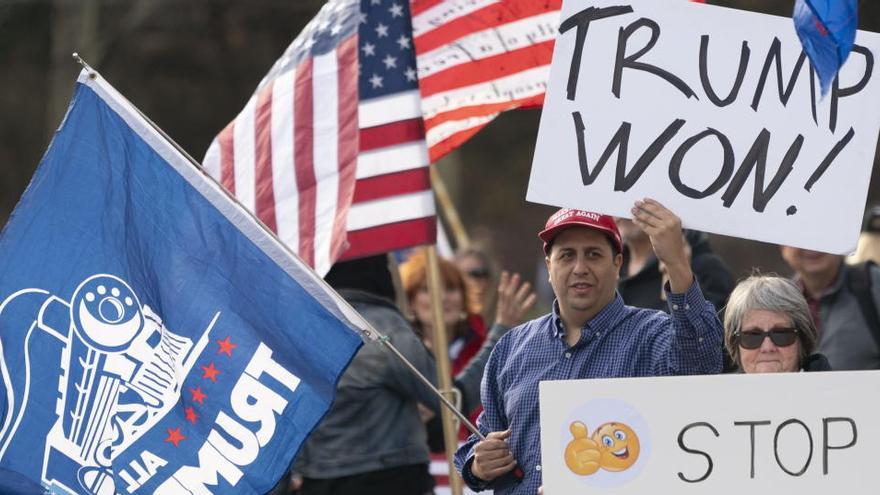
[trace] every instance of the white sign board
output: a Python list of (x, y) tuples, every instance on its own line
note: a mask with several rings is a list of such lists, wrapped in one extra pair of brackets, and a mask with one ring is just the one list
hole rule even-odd
[(880, 371), (862, 372), (785, 373), (773, 374), (555, 381), (540, 383), (542, 470), (545, 494), (599, 493), (643, 495), (648, 493), (735, 495), (747, 493), (788, 493), (826, 495), (834, 493), (870, 493), (880, 484), (877, 455), (880, 444), (880, 397), (875, 393), (880, 387)]
[(864, 208), (880, 124), (879, 34), (858, 32), (856, 46), (839, 75), (839, 82), (824, 98), (794, 30), (792, 19), (682, 1), (632, 0), (565, 0), (559, 30), (527, 193), (528, 201), (583, 209), (627, 217), (636, 198), (653, 197), (680, 215), (686, 227), (717, 233), (844, 254), (855, 248)]

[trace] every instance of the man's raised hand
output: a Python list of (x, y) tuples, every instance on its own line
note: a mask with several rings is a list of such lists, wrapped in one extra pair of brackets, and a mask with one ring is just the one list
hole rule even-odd
[(634, 223), (649, 235), (655, 253), (659, 261), (663, 262), (666, 266), (672, 293), (685, 293), (694, 280), (687, 254), (685, 247), (680, 218), (661, 204), (653, 199), (647, 198), (642, 201), (636, 201), (632, 211)]

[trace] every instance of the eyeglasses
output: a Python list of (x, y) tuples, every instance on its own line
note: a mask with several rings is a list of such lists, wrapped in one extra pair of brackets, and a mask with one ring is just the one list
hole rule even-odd
[(489, 270), (483, 267), (479, 267), (467, 271), (467, 273), (470, 277), (478, 279), (485, 279), (489, 277)]
[(749, 330), (742, 332), (737, 332), (735, 336), (740, 347), (750, 350), (757, 349), (762, 346), (765, 338), (769, 337), (773, 344), (779, 347), (786, 347), (796, 343), (798, 336), (798, 330), (795, 328), (774, 328), (767, 332), (755, 330)]

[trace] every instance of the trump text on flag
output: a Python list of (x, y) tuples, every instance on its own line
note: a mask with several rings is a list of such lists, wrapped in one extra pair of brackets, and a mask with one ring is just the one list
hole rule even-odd
[(97, 74), (83, 70), (67, 115), (0, 240), (0, 466), (60, 494), (193, 493), (267, 493), (287, 468), (300, 445), (331, 406), (339, 377), (362, 343), (356, 329), (365, 327), (355, 314), (307, 268), (143, 118), (137, 110)]

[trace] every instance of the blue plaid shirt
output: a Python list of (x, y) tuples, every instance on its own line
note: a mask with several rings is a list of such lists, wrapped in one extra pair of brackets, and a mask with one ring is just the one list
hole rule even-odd
[(553, 312), (513, 329), (497, 343), (485, 369), (481, 390), (484, 410), (476, 423), (482, 433), (512, 429), (509, 445), (513, 455), (525, 472), (523, 481), (517, 484), (499, 483), (480, 484), (470, 471), (473, 449), (479, 439), (474, 435), (456, 452), (455, 463), (467, 484), (474, 490), (493, 488), (496, 494), (535, 494), (542, 483), (541, 466), (539, 404), (539, 382), (546, 380), (654, 376), (720, 373), (722, 366), (722, 328), (713, 305), (704, 298), (698, 284), (694, 282), (686, 293), (680, 294), (667, 293), (670, 313), (626, 306), (619, 294), (583, 327), (579, 341), (569, 348), (564, 339), (565, 331), (555, 302)]

